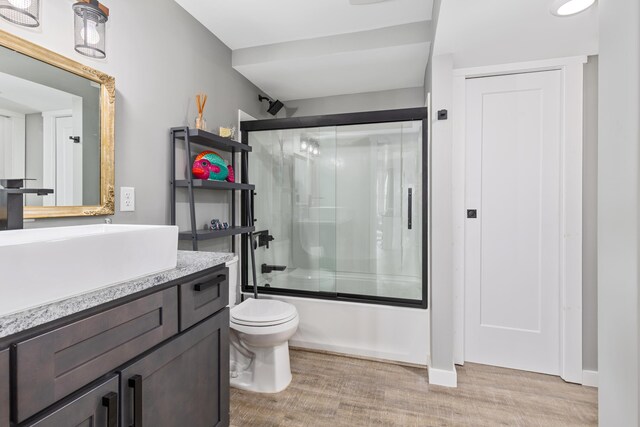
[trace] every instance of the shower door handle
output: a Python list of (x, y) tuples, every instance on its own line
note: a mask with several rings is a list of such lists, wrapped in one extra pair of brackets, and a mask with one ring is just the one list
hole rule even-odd
[(250, 202), (251, 216), (253, 223), (254, 224), (248, 224), (249, 228), (250, 227), (254, 226), (255, 222), (257, 222), (255, 215), (254, 205), (255, 191), (253, 190), (251, 190), (250, 195)]
[(412, 228), (412, 188), (409, 188), (408, 191), (408, 229), (411, 230)]

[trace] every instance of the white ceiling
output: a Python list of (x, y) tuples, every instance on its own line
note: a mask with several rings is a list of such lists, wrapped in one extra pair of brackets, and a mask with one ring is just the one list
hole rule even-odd
[(354, 6), (347, 0), (273, 0), (269, 2), (262, 0), (175, 0), (233, 50), (233, 67), (269, 95), (283, 101), (415, 87), (422, 87), (431, 41), (431, 15), (434, 0), (389, 0), (374, 4)]
[(597, 5), (582, 13), (569, 17), (556, 17), (549, 12), (553, 0), (444, 0), (441, 5), (434, 45), (434, 54), (453, 54), (454, 66), (458, 68), (555, 58), (569, 56), (598, 54), (598, 20)]
[(423, 86), (430, 45), (430, 35), (428, 21), (368, 31), (237, 50), (233, 52), (233, 67), (264, 91), (284, 101)]
[(0, 109), (4, 109), (19, 114), (30, 114), (38, 112), (52, 111), (68, 109), (72, 108), (73, 99), (78, 97), (77, 96), (37, 83), (5, 73), (0, 73)]
[(431, 19), (433, 0), (389, 0), (374, 4), (354, 6), (347, 0), (195, 0), (175, 0), (180, 5), (204, 25), (224, 43), (233, 50), (242, 48), (363, 31), (427, 20)]

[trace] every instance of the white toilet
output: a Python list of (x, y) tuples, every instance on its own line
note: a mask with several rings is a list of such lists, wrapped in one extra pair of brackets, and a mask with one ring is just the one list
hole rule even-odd
[(288, 341), (296, 332), (299, 322), (297, 310), (293, 305), (277, 300), (250, 298), (235, 306), (236, 298), (237, 258), (226, 264), (229, 268), (230, 299), (230, 380), (231, 386), (245, 390), (263, 393), (277, 393), (287, 388), (292, 378), (290, 367)]

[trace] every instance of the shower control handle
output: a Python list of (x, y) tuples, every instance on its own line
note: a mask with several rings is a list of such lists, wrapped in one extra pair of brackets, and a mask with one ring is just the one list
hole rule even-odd
[(273, 241), (275, 240), (273, 236), (269, 234), (269, 230), (261, 230), (263, 231), (253, 232), (254, 238), (257, 238), (257, 241), (254, 241), (254, 249), (256, 249), (260, 247), (266, 246), (267, 249), (269, 249), (269, 242)]

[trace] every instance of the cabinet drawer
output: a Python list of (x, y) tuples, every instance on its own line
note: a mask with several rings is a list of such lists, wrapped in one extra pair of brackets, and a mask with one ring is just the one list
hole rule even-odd
[(73, 427), (118, 427), (118, 401), (119, 385), (118, 376), (114, 374), (107, 380), (71, 398), (48, 414), (26, 423), (22, 427), (58, 427), (62, 426)]
[(121, 370), (121, 389), (122, 403), (121, 426), (144, 427), (174, 427), (178, 426), (199, 427), (221, 427), (229, 425), (229, 310), (225, 309), (193, 328), (169, 341)]
[(184, 330), (205, 319), (228, 305), (229, 296), (228, 275), (228, 268), (223, 268), (209, 275), (194, 281), (180, 285), (180, 318), (181, 330)]
[(10, 400), (9, 393), (10, 380), (9, 379), (9, 350), (0, 351), (0, 427), (8, 427), (10, 418), (9, 411), (10, 406), (9, 405)]
[(177, 315), (177, 293), (175, 287), (130, 302), (17, 344), (16, 349), (16, 409), (13, 422), (21, 422), (45, 408), (177, 333), (178, 328)]

